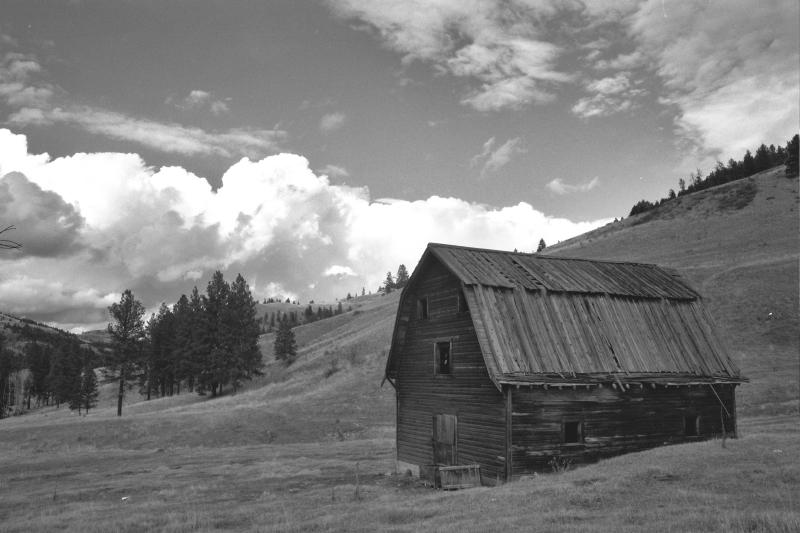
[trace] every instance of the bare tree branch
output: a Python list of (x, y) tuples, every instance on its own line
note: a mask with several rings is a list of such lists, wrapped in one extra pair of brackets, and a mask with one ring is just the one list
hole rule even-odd
[[(17, 249), (22, 247), (22, 245), (15, 241), (7, 239), (0, 239), (0, 249)], [(0, 235), (8, 231), (16, 229), (14, 225), (10, 225), (0, 231)]]

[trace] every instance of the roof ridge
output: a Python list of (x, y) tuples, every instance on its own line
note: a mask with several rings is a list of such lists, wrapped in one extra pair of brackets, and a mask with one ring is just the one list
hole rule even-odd
[(477, 252), (494, 253), (513, 255), (519, 255), (528, 257), (532, 256), (541, 259), (567, 261), (582, 261), (592, 263), (599, 263), (618, 264), (642, 266), (661, 269), (668, 268), (652, 263), (629, 261), (625, 261), (602, 259), (597, 259), (543, 255), (533, 252), (525, 252), (501, 250), (495, 249), (474, 247), (441, 243), (429, 242), (427, 247), (459, 249)]

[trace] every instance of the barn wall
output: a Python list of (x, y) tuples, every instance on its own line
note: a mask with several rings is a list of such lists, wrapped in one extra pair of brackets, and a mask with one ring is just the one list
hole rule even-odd
[[(398, 402), (397, 421), (397, 446), (398, 460), (417, 465), (433, 464), (432, 440), (433, 416), (437, 414), (450, 414), (458, 417), (457, 434), (457, 459), (459, 464), (480, 464), (482, 476), (486, 482), (504, 478), (505, 466), (505, 408), (503, 395), (490, 381), (469, 313), (458, 311), (458, 298), (460, 287), (459, 281), (433, 258), (418, 276), (412, 292), (403, 296), (407, 304), (400, 312), (408, 315), (408, 325), (398, 355), (396, 381)], [(452, 337), (452, 372), (450, 376), (436, 375), (434, 371), (434, 342)], [(416, 318), (416, 302), (419, 297), (428, 297), (429, 319)]]
[[(677, 388), (636, 388), (622, 392), (609, 387), (574, 390), (570, 389), (512, 388), (512, 438), (513, 476), (552, 469), (548, 462), (555, 456), (570, 459), (573, 464), (595, 461), (600, 458), (659, 446), (664, 444), (702, 440), (721, 435), (721, 404), (708, 385)], [(562, 424), (563, 420), (582, 421), (583, 444), (562, 444)], [(734, 415), (734, 385), (715, 385), (715, 389), (731, 414)], [(699, 414), (699, 435), (695, 437), (686, 436), (684, 430), (684, 414)], [(735, 426), (734, 419), (726, 417), (725, 425), (728, 436), (732, 436)]]

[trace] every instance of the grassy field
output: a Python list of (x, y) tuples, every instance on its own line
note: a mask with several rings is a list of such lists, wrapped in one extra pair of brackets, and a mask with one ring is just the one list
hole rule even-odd
[[(104, 385), (99, 408), (82, 417), (65, 409), (46, 408), (21, 417), (0, 420), (0, 531), (420, 531), (716, 531), (800, 531), (800, 491), (798, 393), (798, 183), (768, 174), (683, 198), (656, 211), (634, 216), (548, 250), (552, 253), (656, 262), (680, 269), (701, 290), (744, 373), (753, 380), (738, 390), (741, 439), (671, 446), (607, 460), (561, 474), (544, 474), (500, 487), (454, 492), (434, 491), (394, 470), (394, 391), (380, 385), (398, 300), (397, 293), (356, 298), (351, 312), (296, 328), (299, 358), (289, 369), (267, 359), (265, 375), (236, 393), (213, 399), (190, 394), (144, 401), (132, 392), (127, 395), (122, 418), (115, 417), (113, 384)], [(271, 354), (272, 336), (260, 339), (264, 354)]]

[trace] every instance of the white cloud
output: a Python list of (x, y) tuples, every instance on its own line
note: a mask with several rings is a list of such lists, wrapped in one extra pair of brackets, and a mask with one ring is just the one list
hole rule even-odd
[(346, 168), (332, 164), (328, 164), (323, 167), (318, 171), (320, 175), (324, 175), (335, 178), (345, 178), (350, 176), (349, 172)]
[(215, 98), (210, 92), (198, 89), (190, 90), (189, 94), (181, 99), (171, 97), (167, 99), (167, 103), (172, 103), (178, 108), (187, 110), (198, 109), (206, 109), (210, 111), (215, 115), (220, 115), (229, 112), (229, 106), (227, 102), (223, 100)]
[[(0, 101), (4, 101), (13, 110), (6, 121), (8, 125), (25, 126), (45, 126), (58, 123), (71, 125), (96, 134), (134, 143), (159, 151), (189, 155), (216, 155), (226, 157), (244, 156), (259, 157), (278, 151), (280, 143), (286, 138), (286, 131), (276, 129), (236, 128), (211, 132), (199, 128), (135, 117), (94, 106), (78, 105), (70, 103), (64, 92), (51, 84), (34, 78), (44, 72), (41, 65), (31, 56), (12, 52), (5, 54), (0, 62)], [(193, 90), (178, 104), (185, 108), (201, 106), (206, 107), (214, 114), (227, 112), (227, 103), (215, 99), (207, 91)]]
[(189, 155), (217, 155), (225, 157), (243, 156), (258, 157), (278, 150), (280, 142), (286, 138), (286, 132), (279, 130), (263, 130), (242, 128), (211, 132), (202, 129), (132, 117), (124, 114), (89, 106), (70, 106), (62, 108), (38, 109), (23, 108), (12, 114), (8, 120), (9, 124), (21, 126), (63, 123), (79, 127), (89, 132), (125, 141), (133, 142), (159, 151)]
[(470, 166), (474, 167), (481, 166), (480, 176), (485, 178), (488, 174), (496, 172), (509, 163), (516, 154), (524, 153), (526, 150), (521, 147), (521, 139), (518, 137), (509, 139), (504, 143), (495, 149), (495, 137), (492, 137), (484, 143), (481, 153), (474, 156), (470, 162)]
[(620, 72), (615, 75), (589, 81), (585, 86), (587, 91), (594, 95), (582, 98), (571, 108), (573, 113), (583, 118), (606, 116), (631, 109), (636, 106), (636, 99), (646, 92), (642, 89), (636, 87), (630, 80), (630, 74), (626, 72)]
[(796, 132), (800, 116), (800, 81), (798, 77), (800, 46), (797, 24), (799, 14), (797, 0), (775, 0), (755, 3), (738, 1), (712, 0), (705, 2), (670, 2), (666, 9), (661, 1), (652, 0), (640, 6), (630, 19), (630, 34), (652, 63), (664, 85), (665, 93), (662, 101), (675, 106), (679, 114), (676, 123), (680, 134), (692, 138), (706, 154), (722, 158), (740, 157), (743, 151), (764, 142), (782, 142)]
[(575, 184), (569, 184), (565, 182), (560, 178), (556, 178), (547, 183), (547, 188), (552, 192), (559, 195), (569, 194), (579, 192), (587, 192), (598, 186), (600, 182), (599, 177), (593, 177), (593, 178), (583, 183)]
[(342, 127), (346, 121), (346, 114), (339, 112), (325, 114), (320, 120), (319, 127), (320, 131), (324, 133), (329, 133)]
[(549, 102), (555, 98), (556, 86), (573, 78), (554, 66), (562, 51), (560, 47), (542, 38), (546, 31), (546, 19), (555, 15), (561, 7), (557, 2), (536, 2), (523, 6), (499, 0), (441, 0), (434, 2), (419, 0), (398, 3), (391, 0), (333, 0), (329, 3), (341, 17), (361, 20), (381, 38), (385, 46), (402, 54), (405, 63), (420, 60), (431, 64), (441, 72), (476, 81), (480, 84), (460, 101), (482, 112), (518, 108), (529, 104)]
[(8, 186), (48, 200), (59, 212), (81, 217), (82, 223), (69, 226), (80, 246), (70, 254), (53, 257), (56, 243), (42, 243), (42, 256), (0, 256), (5, 281), (0, 286), (0, 300), (6, 310), (59, 324), (95, 324), (107, 319), (105, 307), (127, 287), (149, 308), (164, 300), (173, 302), (196, 282), (201, 288), (214, 270), (222, 269), (228, 279), (242, 272), (259, 299), (279, 292), (283, 297), (329, 299), (352, 291), (354, 287), (377, 288), (386, 272), (401, 264), (414, 265), (428, 241), (511, 249), (534, 249), (541, 236), (549, 242), (562, 240), (595, 227), (607, 221), (577, 222), (549, 217), (525, 203), (495, 208), (454, 198), (433, 197), (415, 201), (372, 202), (366, 189), (333, 184), (312, 172), (305, 157), (284, 153), (254, 161), (244, 158), (225, 171), (220, 189), (213, 191), (206, 180), (178, 167), (153, 168), (135, 154), (95, 153), (56, 158), (28, 154), (24, 136), (0, 129), (0, 177), (16, 170), (27, 177), (0, 178), (0, 187)]
[(323, 275), (327, 277), (335, 277), (339, 278), (348, 277), (353, 277), (357, 275), (355, 271), (351, 267), (347, 266), (337, 265), (333, 265), (324, 271)]

